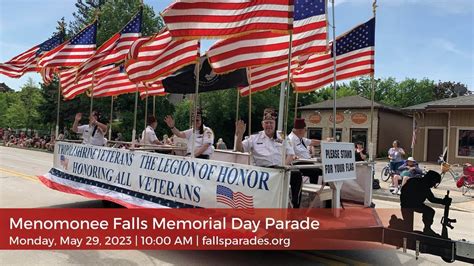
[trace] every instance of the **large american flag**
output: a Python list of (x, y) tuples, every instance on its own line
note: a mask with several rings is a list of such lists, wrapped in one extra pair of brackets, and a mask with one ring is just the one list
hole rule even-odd
[[(74, 98), (78, 95), (83, 93), (91, 88), (94, 81), (94, 85), (95, 84), (115, 66), (111, 65), (109, 66), (105, 66), (92, 73), (93, 72), (89, 73), (80, 79), (76, 81), (77, 68), (73, 68), (59, 72), (60, 85), (62, 92), (64, 98), (69, 100)], [(96, 75), (93, 80), (93, 73)]]
[(173, 37), (193, 38), (198, 39), (202, 37), (209, 38), (220, 38), (233, 36), (260, 30), (287, 31), (291, 29), (291, 24), (293, 16), (293, 7), (291, 4), (292, 0), (178, 0), (165, 10), (162, 14), (164, 20)]
[(100, 47), (91, 58), (84, 63), (79, 67), (77, 79), (82, 77), (82, 76), (103, 66), (122, 61), (125, 59), (133, 42), (137, 40), (141, 36), (142, 20), (142, 12), (141, 10), (136, 14), (132, 18), (124, 27), (121, 31), (115, 34)]
[(17, 78), (21, 77), (24, 73), (29, 72), (39, 72), (40, 68), (36, 65), (39, 58), (44, 52), (49, 51), (61, 44), (63, 41), (63, 34), (56, 34), (56, 35), (42, 43), (33, 47), (22, 53), (16, 56), (7, 62), (0, 64), (0, 73), (12, 78)]
[[(135, 92), (137, 90), (137, 85), (130, 80), (125, 72), (123, 64), (113, 68), (103, 75), (103, 77), (96, 82), (93, 91), (93, 97), (102, 97), (115, 96), (123, 94)], [(138, 89), (145, 89), (145, 86), (142, 84), (138, 84)]]
[[(287, 80), (288, 66), (288, 61), (283, 61), (270, 65), (255, 67), (248, 68), (249, 75), (249, 82), (250, 86), (243, 87), (239, 89), (241, 96), (248, 96), (251, 90), (252, 93), (263, 91), (273, 87)], [(297, 60), (292, 60), (291, 71), (295, 70), (298, 66)]]
[(68, 41), (47, 52), (39, 59), (38, 66), (43, 67), (75, 67), (88, 60), (95, 52), (96, 44), (97, 21), (88, 26)]
[[(227, 39), (218, 42), (211, 47), (207, 54), (212, 67), (216, 73), (225, 73), (240, 68), (264, 65), (270, 64), (288, 59), (290, 38), (289, 34), (284, 34), (267, 31), (261, 31)], [(292, 42), (292, 57), (297, 57), (304, 54), (312, 54), (325, 52), (327, 48), (326, 11), (326, 0), (295, 0), (294, 9), (295, 9), (294, 16)]]
[(245, 193), (237, 192), (233, 192), (233, 190), (225, 186), (219, 185), (217, 185), (216, 196), (216, 200), (218, 203), (222, 203), (236, 209), (245, 208), (252, 208), (254, 207), (253, 202), (253, 196), (249, 196), (244, 194)]
[(168, 30), (155, 35), (147, 42), (140, 38), (136, 42), (140, 45), (134, 45), (130, 51), (129, 59), (126, 63), (126, 70), (130, 80), (136, 83), (143, 82), (151, 82), (172, 73), (176, 70), (184, 66), (195, 63), (198, 59), (199, 53), (199, 44), (197, 40), (173, 40)]
[[(341, 80), (374, 73), (375, 36), (375, 17), (370, 20), (356, 27), (344, 35), (340, 36), (336, 39), (336, 79)], [(332, 52), (321, 55), (311, 55), (304, 65), (293, 73), (292, 78), (294, 84), (297, 92), (308, 92), (313, 91), (331, 83), (333, 79), (334, 68)]]

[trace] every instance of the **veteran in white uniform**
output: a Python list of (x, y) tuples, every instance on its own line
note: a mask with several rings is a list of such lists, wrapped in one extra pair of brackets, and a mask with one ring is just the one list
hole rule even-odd
[(165, 122), (171, 130), (173, 134), (180, 138), (187, 138), (187, 156), (191, 155), (192, 151), (192, 146), (193, 134), (194, 136), (194, 148), (195, 146), (194, 155), (195, 158), (208, 159), (210, 158), (214, 151), (214, 134), (211, 128), (208, 127), (203, 124), (203, 120), (202, 111), (198, 109), (195, 121), (194, 127), (184, 131), (181, 131), (176, 128), (174, 119), (169, 115), (166, 116), (164, 120)]
[(159, 145), (163, 143), (158, 139), (156, 135), (155, 130), (157, 126), (157, 121), (155, 117), (150, 115), (147, 119), (147, 126), (143, 132), (142, 133), (141, 140), (141, 144), (150, 145), (152, 144)]
[(107, 131), (107, 125), (101, 122), (99, 122), (100, 118), (100, 113), (97, 111), (93, 111), (89, 117), (89, 124), (85, 125), (79, 125), (79, 123), (82, 118), (82, 113), (77, 113), (75, 116), (75, 120), (72, 129), (72, 131), (78, 134), (82, 134), (83, 141), (82, 144), (89, 144), (99, 146), (104, 146), (106, 143), (105, 134)]
[[(272, 167), (290, 164), (294, 158), (295, 154), (293, 149), (290, 143), (286, 142), (285, 146), (286, 152), (286, 157), (284, 163), (283, 160), (282, 150), (284, 143), (279, 133), (278, 135), (275, 129), (277, 116), (277, 115), (274, 109), (270, 108), (265, 108), (262, 123), (263, 130), (242, 141), (242, 139), (246, 129), (246, 125), (242, 120), (236, 121), (236, 150), (239, 151), (251, 152), (255, 166)], [(301, 173), (298, 171), (292, 171), (290, 181), (293, 207), (298, 208), (300, 203), (302, 180)]]
[[(294, 149), (295, 153), (297, 159), (311, 159), (309, 147), (314, 146), (320, 145), (320, 140), (313, 139), (309, 139), (305, 137), (306, 131), (306, 124), (304, 118), (297, 118), (295, 120), (293, 129), (289, 136), (288, 136)], [(318, 168), (312, 169), (299, 169), (303, 176), (308, 176), (310, 180), (310, 183), (317, 184), (319, 178), (322, 174), (322, 170)], [(302, 163), (296, 164), (306, 164), (308, 163)]]

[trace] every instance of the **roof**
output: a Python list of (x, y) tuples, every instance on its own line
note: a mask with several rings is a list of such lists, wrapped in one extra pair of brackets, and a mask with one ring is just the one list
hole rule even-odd
[(408, 110), (417, 111), (429, 109), (454, 108), (474, 108), (474, 94), (470, 95), (468, 95), (451, 98), (449, 98), (428, 102), (424, 103), (403, 108), (404, 110)]
[[(339, 109), (360, 109), (371, 108), (371, 100), (361, 96), (357, 95), (353, 96), (338, 98), (336, 102), (336, 107)], [(329, 109), (333, 109), (333, 99), (321, 102), (304, 106), (297, 109), (304, 110), (314, 110), (318, 109), (320, 110)], [(374, 109), (385, 109), (394, 111), (401, 112), (401, 109), (394, 107), (389, 106), (374, 102)]]

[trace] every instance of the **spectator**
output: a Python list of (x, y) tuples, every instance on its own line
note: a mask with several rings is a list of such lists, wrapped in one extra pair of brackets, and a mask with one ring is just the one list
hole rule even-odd
[(355, 161), (365, 161), (367, 159), (367, 155), (366, 151), (363, 146), (363, 143), (361, 142), (357, 142), (355, 145)]
[(415, 177), (421, 177), (422, 173), (423, 173), (421, 169), (419, 168), (418, 164), (413, 157), (409, 157), (404, 164), (403, 164), (398, 168), (399, 176), (398, 174), (393, 176), (392, 180), (392, 184), (390, 188), (391, 193), (396, 193), (400, 194), (401, 192), (398, 185), (400, 180), (402, 180), (402, 188), (405, 183), (406, 183), (408, 179)]
[(222, 138), (219, 138), (217, 144), (216, 143), (216, 148), (222, 150), (227, 150), (227, 147), (225, 143)]
[(390, 166), (392, 171), (398, 171), (398, 169), (403, 163), (403, 156), (405, 155), (405, 151), (400, 147), (400, 143), (398, 140), (394, 140), (392, 144), (392, 148), (389, 149), (388, 153), (388, 157), (390, 160)]

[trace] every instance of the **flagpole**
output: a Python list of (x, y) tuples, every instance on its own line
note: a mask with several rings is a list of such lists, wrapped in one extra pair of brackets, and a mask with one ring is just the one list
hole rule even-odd
[(279, 131), (283, 131), (283, 112), (284, 106), (285, 88), (285, 81), (284, 81), (282, 83), (281, 81), (280, 91), (279, 106), (278, 113), (279, 111), (278, 120), (277, 130)]
[[(238, 88), (237, 89), (236, 109), (236, 116), (235, 121), (237, 122), (239, 119), (239, 113), (240, 97), (240, 93)], [(236, 151), (237, 141), (238, 141), (236, 137), (234, 135), (234, 146), (233, 151)]]
[(91, 94), (90, 107), (90, 111), (89, 115), (91, 115), (93, 110), (93, 101), (95, 81), (95, 70), (92, 74), (92, 79)]
[[(195, 129), (196, 122), (198, 98), (199, 88), (199, 81), (200, 75), (199, 77), (200, 71), (200, 57), (199, 57), (196, 64), (196, 68), (195, 70), (196, 76), (195, 93), (193, 111), (194, 116), (192, 117), (194, 118), (192, 122), (193, 123), (192, 128), (193, 132), (192, 137), (192, 141), (191, 158), (195, 158), (195, 140), (196, 136), (195, 135), (196, 127)], [(198, 52), (200, 52), (200, 42), (198, 42)], [(203, 123), (202, 119), (201, 118), (201, 123)]]
[(332, 0), (332, 19), (333, 39), (332, 47), (333, 61), (333, 138), (335, 142), (336, 140), (336, 106), (337, 102), (336, 97), (336, 79), (337, 75), (336, 44), (335, 21), (335, 0)]
[(112, 129), (113, 113), (114, 97), (113, 95), (111, 98), (111, 104), (109, 125), (110, 125), (109, 127), (108, 138), (110, 142), (112, 134)]
[(138, 84), (136, 84), (135, 100), (134, 111), (134, 118), (132, 134), (132, 148), (134, 148), (136, 144), (136, 131), (137, 113), (138, 99), (138, 95), (139, 91)]
[[(374, 110), (375, 90), (375, 82), (374, 78), (375, 72), (375, 68), (372, 69), (374, 69), (374, 73), (372, 73), (371, 78), (371, 111), (370, 132), (370, 140), (368, 149), (369, 151), (369, 161), (373, 161), (376, 156), (374, 156), (375, 151), (374, 150), (374, 145), (373, 141), (374, 137), (373, 134), (374, 114)], [(377, 5), (376, 4), (377, 0), (374, 0), (372, 7), (373, 7), (373, 13), (375, 19), (376, 13), (376, 9)]]
[(282, 135), (284, 143), (283, 142), (282, 149), (282, 164), (284, 167), (286, 160), (286, 143), (287, 141), (286, 134), (288, 119), (288, 110), (289, 106), (288, 102), (289, 102), (290, 80), (291, 63), (292, 57), (292, 40), (293, 38), (292, 31), (290, 31), (289, 40), (289, 47), (288, 60), (287, 79), (286, 84), (287, 82), (287, 89), (285, 93), (284, 109), (283, 116), (283, 122)]
[(249, 95), (248, 112), (248, 135), (250, 138), (251, 134), (251, 129), (252, 117), (251, 113), (252, 109), (252, 88), (251, 75), (251, 70), (248, 71)]
[(294, 119), (295, 121), (298, 116), (297, 114), (298, 108), (298, 97), (299, 93), (297, 92), (296, 91), (295, 100), (295, 110)]
[(145, 89), (145, 98), (146, 96), (145, 103), (145, 113), (144, 118), (145, 116), (144, 123), (144, 128), (148, 127), (147, 126), (147, 122), (148, 108), (148, 90), (146, 86)]
[(153, 99), (153, 105), (152, 106), (153, 116), (156, 116), (156, 110), (155, 112), (156, 108), (155, 110), (156, 104), (156, 97), (154, 94)]
[(60, 105), (60, 101), (61, 89), (61, 85), (59, 82), (58, 88), (57, 105), (56, 123), (55, 134), (55, 139), (57, 139), (59, 134), (59, 123)]

